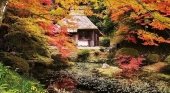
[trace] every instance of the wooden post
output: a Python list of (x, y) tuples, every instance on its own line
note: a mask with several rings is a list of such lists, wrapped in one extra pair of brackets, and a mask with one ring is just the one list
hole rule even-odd
[(76, 46), (77, 45), (78, 47), (78, 33), (79, 35), (78, 31), (75, 35)]
[(95, 38), (94, 29), (92, 32), (92, 47), (96, 46), (95, 45)]

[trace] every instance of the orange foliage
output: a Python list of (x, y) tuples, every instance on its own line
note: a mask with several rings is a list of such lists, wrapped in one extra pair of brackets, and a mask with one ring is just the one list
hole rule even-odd
[(71, 40), (73, 40), (69, 38), (71, 37), (68, 37), (68, 33), (66, 28), (65, 27), (61, 27), (60, 31), (59, 32), (59, 33), (54, 36), (49, 36), (48, 39), (49, 44), (57, 47), (63, 58), (64, 57), (65, 58), (71, 55), (72, 52), (75, 51), (76, 47), (75, 49), (75, 45), (74, 47)]
[[(51, 7), (50, 5), (45, 5), (47, 6), (43, 5), (42, 0), (10, 0), (9, 4), (8, 5), (9, 8), (12, 9), (13, 9), (13, 11), (19, 12), (19, 14), (23, 14), (23, 12), (28, 11), (33, 14), (35, 15), (39, 15), (48, 14), (49, 17), (49, 11)], [(21, 15), (17, 15), (19, 16)], [(26, 14), (25, 16), (27, 16)]]
[(162, 37), (161, 37), (156, 34), (152, 33), (142, 30), (138, 30), (137, 34), (139, 39), (143, 40), (144, 41), (143, 45), (153, 45), (158, 46), (160, 42), (161, 43), (170, 43), (170, 40), (167, 40)]
[(161, 12), (167, 14), (165, 15), (170, 15), (170, 1), (165, 1), (157, 3), (157, 9)]
[[(163, 31), (160, 33), (164, 33), (166, 31), (164, 30), (170, 29), (170, 21), (169, 17), (170, 13), (170, 0), (129, 0), (119, 0), (121, 2), (117, 2), (119, 1), (118, 0), (112, 1), (112, 6), (108, 6), (113, 8), (107, 8), (112, 10), (111, 18), (112, 20), (113, 21), (117, 23), (118, 23), (117, 32), (119, 35), (124, 35), (125, 39), (134, 43), (137, 43), (136, 38), (140, 39), (144, 41), (142, 44), (145, 45), (153, 45), (157, 46), (161, 43), (169, 43), (170, 41), (165, 38), (160, 36), (157, 34), (150, 31), (150, 30), (159, 31)], [(136, 31), (135, 33), (131, 33), (131, 31)]]
[[(63, 27), (59, 27), (58, 25), (53, 24), (55, 19), (58, 19), (51, 14), (52, 4), (52, 0), (10, 0), (8, 6), (8, 10), (12, 10), (12, 12), (15, 16), (19, 16), (21, 19), (22, 17), (27, 18), (36, 21), (37, 24), (42, 28), (42, 32), (46, 32), (41, 34), (43, 35), (41, 36), (46, 37), (46, 38), (49, 44), (57, 47), (59, 51), (59, 52), (62, 56), (63, 57), (67, 57), (72, 53), (70, 52), (75, 51), (76, 48), (72, 42), (72, 39), (70, 39), (67, 32), (67, 28)], [(64, 17), (63, 14), (62, 17)], [(37, 21), (40, 20), (42, 21)], [(36, 20), (37, 19), (39, 20)]]
[(153, 20), (153, 22), (149, 24), (154, 28), (159, 30), (163, 30), (167, 28), (167, 26), (162, 23), (161, 22), (157, 20)]
[(122, 6), (118, 7), (120, 9), (116, 11), (111, 11), (113, 12), (111, 16), (111, 19), (114, 21), (119, 20), (119, 19), (121, 16), (122, 15), (127, 12), (131, 10), (132, 9), (131, 6)]

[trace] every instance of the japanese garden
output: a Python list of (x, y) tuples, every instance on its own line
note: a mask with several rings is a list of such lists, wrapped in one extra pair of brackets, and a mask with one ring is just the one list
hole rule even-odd
[(170, 93), (170, 0), (0, 0), (0, 93)]

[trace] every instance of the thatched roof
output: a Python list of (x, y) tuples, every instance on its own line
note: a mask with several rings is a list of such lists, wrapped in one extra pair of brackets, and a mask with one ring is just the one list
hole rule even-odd
[(71, 10), (71, 11), (68, 18), (65, 18), (63, 19), (58, 23), (62, 26), (66, 26), (68, 28), (68, 32), (77, 32), (78, 29), (94, 29), (98, 30), (97, 26), (95, 26), (83, 12), (85, 11), (82, 10)]

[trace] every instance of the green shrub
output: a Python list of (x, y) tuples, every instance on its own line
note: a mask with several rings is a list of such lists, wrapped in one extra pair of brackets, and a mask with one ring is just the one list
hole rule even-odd
[(15, 72), (10, 70), (6, 67), (4, 67), (0, 62), (0, 93), (46, 93), (46, 92), (39, 83), (33, 80), (29, 80), (28, 78), (20, 76), (20, 75)]
[(138, 57), (139, 55), (139, 54), (138, 50), (137, 50), (133, 48), (122, 48), (117, 51), (116, 52), (115, 56), (124, 55), (129, 55), (134, 57)]
[(29, 65), (26, 60), (11, 53), (5, 52), (1, 52), (0, 55), (1, 58), (0, 61), (3, 61), (4, 64), (10, 66), (15, 69), (15, 68), (19, 68), (21, 71), (22, 72), (28, 72), (29, 70)]
[(78, 86), (81, 90), (82, 87), (83, 89), (97, 91), (94, 93), (170, 93), (167, 91), (163, 92), (156, 87), (151, 83), (149, 82), (145, 82), (140, 80), (136, 81), (138, 80), (131, 80), (131, 81), (124, 79), (118, 80), (118, 79), (102, 78), (101, 78), (94, 76), (89, 77), (85, 76), (79, 76), (78, 79)]
[(1, 24), (0, 27), (0, 38), (3, 38), (4, 35), (8, 33), (9, 27), (7, 24)]
[(147, 62), (152, 63), (159, 62), (160, 60), (160, 56), (157, 54), (149, 54), (146, 59), (147, 59)]
[(93, 53), (94, 56), (96, 57), (100, 55), (100, 51), (95, 50)]
[(106, 37), (105, 37), (101, 39), (100, 42), (100, 46), (107, 47), (111, 46), (110, 45), (110, 39)]
[(168, 55), (165, 59), (164, 61), (168, 63), (169, 65), (170, 63), (170, 55)]
[(5, 47), (9, 48), (8, 49), (22, 53), (23, 53), (23, 57), (27, 59), (34, 58), (34, 55), (38, 54), (43, 56), (47, 56), (48, 57), (49, 55), (47, 50), (43, 41), (42, 41), (37, 37), (29, 34), (29, 33), (18, 31), (14, 31), (16, 32), (11, 32), (7, 34), (4, 36), (5, 42)]
[[(160, 72), (170, 75), (170, 64), (169, 64), (160, 70), (162, 71)], [(170, 77), (170, 76), (169, 75), (169, 77)]]
[(78, 53), (77, 61), (83, 62), (88, 60), (88, 59), (90, 55), (90, 51), (88, 50), (82, 50), (79, 52)]

